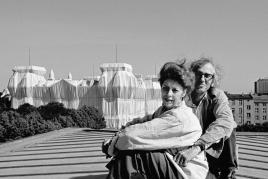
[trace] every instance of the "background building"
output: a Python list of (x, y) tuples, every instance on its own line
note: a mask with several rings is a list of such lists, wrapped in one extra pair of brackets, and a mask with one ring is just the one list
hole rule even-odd
[(268, 95), (268, 78), (263, 78), (265, 79), (260, 79), (255, 82), (254, 83), (254, 90), (255, 94), (262, 95)]
[(144, 78), (140, 75), (135, 76), (132, 72), (132, 66), (125, 63), (105, 63), (100, 66), (101, 75), (97, 77), (89, 77), (79, 80), (72, 79), (72, 75), (69, 73), (67, 79), (56, 79), (53, 71), (50, 72), (48, 79), (45, 79), (46, 69), (42, 67), (34, 66), (21, 66), (13, 68), (13, 73), (9, 80), (8, 87), (11, 97), (11, 108), (17, 108), (24, 103), (28, 103), (37, 107), (42, 105), (46, 105), (50, 102), (60, 102), (67, 108), (77, 109), (84, 105), (96, 107), (104, 116), (108, 128), (119, 128), (135, 118), (142, 117), (146, 114), (152, 114), (161, 104), (161, 89), (157, 77), (153, 76), (149, 76)]
[(267, 122), (267, 116), (268, 100), (268, 95), (253, 95), (254, 107), (254, 114), (255, 112), (254, 118), (255, 124), (263, 124), (261, 123)]
[(228, 94), (227, 92), (227, 95), (229, 99), (229, 103), (233, 113), (235, 121), (236, 121), (238, 125), (249, 124), (253, 124), (255, 123), (254, 118), (255, 113), (254, 112), (254, 103), (253, 96), (250, 94)]
[(229, 103), (233, 113), (235, 121), (236, 121), (238, 125), (251, 124), (261, 124), (265, 122), (268, 122), (267, 118), (268, 102), (268, 95), (252, 94), (231, 94), (227, 93), (227, 95), (229, 99)]

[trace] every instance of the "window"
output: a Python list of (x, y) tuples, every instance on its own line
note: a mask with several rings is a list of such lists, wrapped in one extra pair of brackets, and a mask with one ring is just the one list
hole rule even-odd
[(239, 121), (238, 121), (241, 125), (242, 123), (242, 116), (239, 116)]
[(251, 117), (251, 113), (248, 113), (246, 114), (248, 119), (249, 118)]
[(267, 113), (267, 109), (265, 108), (263, 108), (263, 113)]
[(266, 103), (263, 103), (263, 106), (266, 106)]
[(255, 106), (259, 106), (259, 104), (257, 103), (255, 103)]
[(235, 105), (235, 100), (232, 100), (232, 105)]
[(247, 110), (250, 110), (251, 108), (251, 106), (249, 105), (247, 105)]
[(259, 116), (257, 116), (259, 115), (255, 116), (255, 120), (259, 120)]
[(239, 114), (242, 114), (242, 108), (239, 108)]
[(263, 120), (266, 120), (268, 118), (265, 116), (263, 116)]
[(235, 108), (232, 108), (232, 112), (234, 115), (235, 112)]
[(255, 113), (259, 113), (259, 108), (255, 108)]
[(242, 100), (239, 100), (239, 104), (241, 107), (242, 104)]

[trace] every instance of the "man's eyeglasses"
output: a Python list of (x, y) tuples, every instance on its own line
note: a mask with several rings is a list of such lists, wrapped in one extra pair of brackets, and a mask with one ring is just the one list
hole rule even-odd
[(205, 73), (199, 72), (197, 72), (195, 73), (196, 77), (200, 79), (204, 76), (204, 77), (206, 80), (210, 80), (210, 79), (214, 78), (214, 74)]

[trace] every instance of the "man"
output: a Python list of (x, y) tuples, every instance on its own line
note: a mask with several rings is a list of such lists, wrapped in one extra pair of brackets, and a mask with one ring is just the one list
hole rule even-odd
[(187, 104), (193, 108), (200, 121), (203, 130), (203, 134), (196, 142), (194, 146), (179, 153), (174, 159), (179, 165), (185, 165), (202, 150), (206, 150), (210, 171), (217, 178), (224, 179), (235, 178), (235, 170), (237, 167), (236, 142), (235, 137), (235, 130), (236, 124), (233, 118), (232, 112), (229, 106), (228, 99), (223, 91), (214, 87), (217, 82), (217, 75), (215, 67), (212, 61), (206, 58), (202, 58), (192, 63), (190, 68), (195, 77), (194, 89), (189, 96)]

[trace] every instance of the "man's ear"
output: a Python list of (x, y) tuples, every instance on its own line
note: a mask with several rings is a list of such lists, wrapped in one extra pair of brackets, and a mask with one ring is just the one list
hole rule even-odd
[(187, 91), (186, 89), (183, 90), (182, 99), (184, 99), (185, 98)]
[(216, 85), (216, 76), (214, 76), (212, 80), (211, 87), (215, 87)]
[(210, 86), (210, 87), (214, 87), (215, 85), (214, 78)]

